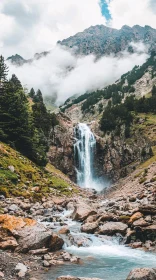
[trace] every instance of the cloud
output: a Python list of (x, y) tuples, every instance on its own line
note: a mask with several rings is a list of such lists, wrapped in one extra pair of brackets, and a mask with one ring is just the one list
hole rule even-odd
[(44, 95), (53, 96), (57, 95), (56, 104), (60, 105), (68, 98), (74, 95), (81, 95), (88, 91), (89, 92), (96, 90), (114, 82), (123, 74), (130, 70), (136, 65), (140, 65), (144, 63), (148, 56), (142, 44), (132, 44), (136, 51), (135, 53), (131, 54), (125, 51), (117, 56), (107, 56), (103, 57), (97, 61), (93, 55), (91, 55), (84, 57), (77, 57), (73, 52), (61, 47), (56, 46), (47, 57), (35, 61), (31, 64), (26, 64), (21, 67), (10, 66), (10, 76), (13, 72), (18, 76), (22, 83), (29, 88), (34, 87), (36, 91), (39, 87), (41, 89)]
[(133, 26), (137, 24), (142, 26), (149, 25), (154, 28), (156, 28), (156, 19), (155, 21), (156, 13), (156, 9), (154, 9), (154, 7), (156, 8), (155, 0), (107, 0), (109, 11), (111, 15), (110, 25), (115, 28), (120, 28), (124, 25), (128, 25), (132, 27)]
[[(102, 15), (99, 0), (65, 0), (67, 1), (59, 0), (10, 0), (3, 0), (0, 4), (0, 23), (4, 28), (0, 28), (0, 33), (1, 51), (3, 55), (8, 56), (17, 53), (27, 58), (29, 58), (37, 52), (41, 52), (52, 48), (58, 40), (61, 40), (87, 28), (92, 25), (107, 23), (105, 19)], [(5, 30), (6, 28), (6, 33), (4, 37)]]

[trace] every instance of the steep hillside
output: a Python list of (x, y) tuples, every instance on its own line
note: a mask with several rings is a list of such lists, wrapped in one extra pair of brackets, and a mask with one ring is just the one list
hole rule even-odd
[(150, 51), (156, 48), (155, 44), (156, 38), (156, 30), (148, 26), (142, 27), (138, 25), (133, 26), (132, 28), (128, 26), (124, 26), (119, 30), (107, 27), (103, 25), (96, 25), (98, 26), (93, 26), (81, 32), (62, 41), (59, 41), (58, 44), (63, 45), (69, 48), (73, 48), (76, 47), (76, 52), (79, 54), (87, 55), (92, 53), (99, 57), (105, 54), (117, 53), (124, 50), (129, 47), (129, 51), (132, 52), (134, 47), (128, 45), (132, 42), (142, 42), (146, 44), (150, 45)]
[(130, 71), (121, 76), (121, 78), (113, 84), (103, 89), (100, 89), (94, 92), (86, 93), (82, 95), (75, 99), (68, 99), (63, 106), (60, 107), (61, 111), (66, 113), (72, 120), (77, 121), (77, 120), (82, 121), (87, 121), (96, 120), (100, 118), (101, 114), (107, 105), (108, 101), (112, 100), (113, 105), (118, 104), (128, 96), (134, 95), (138, 98), (148, 95), (151, 91), (153, 86), (156, 82), (156, 55), (154, 51), (147, 61), (141, 66), (136, 66)]
[(95, 159), (95, 169), (98, 177), (104, 175), (109, 177), (111, 180), (116, 181), (134, 171), (138, 165), (153, 156), (153, 151), (155, 151), (156, 139), (156, 110), (156, 97), (155, 99), (156, 90), (155, 86), (156, 82), (156, 56), (154, 51), (147, 61), (141, 67), (135, 66), (133, 70), (123, 75), (116, 83), (96, 92), (87, 93), (75, 99), (68, 99), (63, 106), (59, 108), (70, 118), (74, 126), (79, 122), (85, 122), (89, 124), (96, 137), (97, 145)]
[(0, 194), (7, 196), (5, 197), (15, 196), (19, 197), (20, 196), (27, 198), (31, 198), (34, 200), (41, 200), (43, 196), (55, 195), (60, 196), (64, 195), (71, 196), (73, 193), (78, 192), (78, 187), (73, 184), (63, 173), (50, 164), (47, 165), (46, 168), (40, 168), (32, 162), (9, 146), (1, 142), (0, 143)]

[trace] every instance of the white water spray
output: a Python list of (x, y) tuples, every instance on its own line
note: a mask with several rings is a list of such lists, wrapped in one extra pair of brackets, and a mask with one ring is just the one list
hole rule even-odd
[(96, 140), (93, 133), (92, 133), (90, 129), (87, 125), (83, 123), (79, 123), (77, 127), (75, 129), (76, 142), (74, 146), (74, 153), (75, 159), (77, 163), (76, 174), (77, 172), (77, 182), (81, 187), (88, 188), (92, 188), (93, 178), (93, 167), (94, 155), (96, 144)]

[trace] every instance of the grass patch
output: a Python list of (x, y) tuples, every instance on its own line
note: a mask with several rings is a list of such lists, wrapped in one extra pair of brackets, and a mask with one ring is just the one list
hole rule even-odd
[[(76, 192), (76, 188), (72, 186), (70, 180), (60, 171), (50, 164), (49, 163), (45, 169), (39, 167), (9, 146), (0, 142), (0, 194), (2, 194), (6, 197), (15, 196), (22, 196), (26, 198), (33, 197), (34, 201), (41, 200), (43, 196), (47, 196), (50, 193), (57, 195), (70, 195), (74, 192)], [(9, 171), (9, 166), (14, 166), (14, 172)], [(34, 186), (38, 188), (38, 190), (33, 190)]]

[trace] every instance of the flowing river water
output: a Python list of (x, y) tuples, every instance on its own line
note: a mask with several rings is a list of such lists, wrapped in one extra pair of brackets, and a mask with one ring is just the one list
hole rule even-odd
[[(79, 247), (72, 245), (66, 240), (65, 241), (64, 249), (70, 253), (80, 257), (83, 263), (79, 264), (71, 264), (54, 267), (46, 274), (46, 280), (53, 280), (62, 275), (70, 275), (80, 277), (98, 278), (106, 280), (125, 280), (132, 269), (138, 267), (155, 267), (156, 263), (156, 256), (154, 253), (146, 252), (136, 249), (131, 249), (123, 245), (119, 245), (119, 238), (82, 233), (80, 230), (81, 224), (71, 219), (70, 216), (71, 212), (66, 211), (60, 215), (59, 213), (61, 219), (68, 225), (71, 235), (80, 238), (84, 238), (89, 241), (81, 247)], [(85, 124), (79, 124), (75, 130), (75, 134), (76, 142), (74, 146), (75, 160), (77, 163), (76, 167), (77, 177), (77, 182), (81, 187), (86, 188), (93, 187), (96, 183), (94, 182), (93, 169), (94, 151), (96, 144), (95, 138), (89, 127)], [(60, 228), (59, 224), (56, 230), (57, 232)]]

